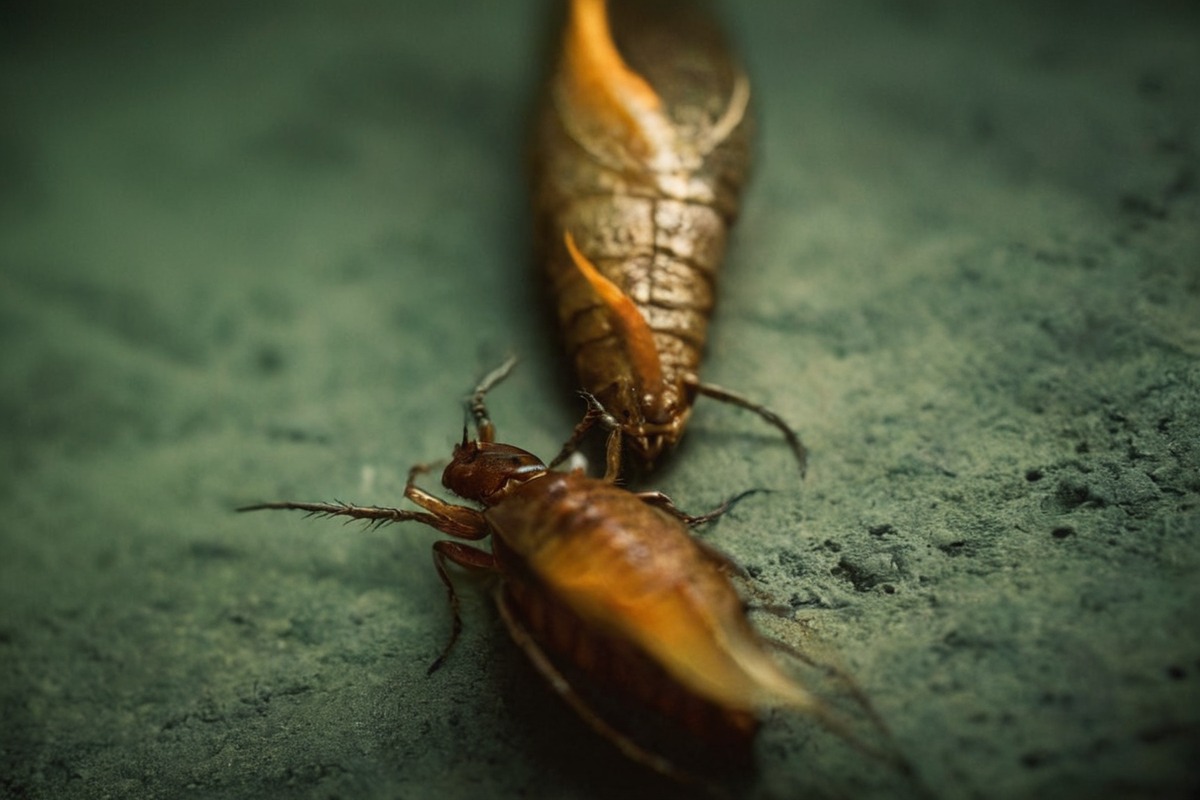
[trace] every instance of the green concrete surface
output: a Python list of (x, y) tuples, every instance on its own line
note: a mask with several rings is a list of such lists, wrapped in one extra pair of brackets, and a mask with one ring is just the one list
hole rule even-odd
[[(520, 148), (548, 15), (544, 2), (7, 3), (0, 12), (0, 520), (0, 796), (27, 798), (579, 798), (693, 796), (626, 762), (564, 709), (508, 639), (480, 581), (461, 580), (466, 633), (443, 670), (424, 674), (448, 633), (449, 613), (428, 553), (435, 533), (414, 524), (371, 531), (287, 514), (234, 515), (238, 503), (279, 498), (398, 503), (409, 464), (446, 458), (461, 429), (460, 398), (479, 374), (513, 351), (523, 363), (493, 398), (501, 438), (550, 456), (580, 414), (540, 304), (530, 257)], [(1200, 19), (1194, 2), (761, 2), (722, 8), (754, 78), (759, 158), (727, 265), (704, 377), (764, 401), (798, 426), (813, 456), (803, 484), (777, 435), (748, 414), (701, 400), (677, 457), (648, 481), (689, 509), (707, 509), (738, 488), (767, 487), (703, 533), (748, 568), (758, 590), (791, 605), (869, 696), (919, 777), (901, 776), (794, 714), (770, 714), (758, 744), (756, 772), (733, 792), (745, 798), (1189, 798), (1200, 789)]]

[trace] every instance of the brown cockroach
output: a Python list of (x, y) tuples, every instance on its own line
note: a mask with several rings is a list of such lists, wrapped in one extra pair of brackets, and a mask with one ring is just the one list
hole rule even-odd
[(618, 472), (622, 440), (648, 466), (680, 439), (698, 394), (747, 408), (781, 430), (804, 470), (805, 451), (797, 435), (775, 412), (732, 391), (699, 381), (698, 372), (728, 232), (735, 218), (749, 162), (749, 83), (711, 22), (679, 3), (653, 9), (643, 0), (618, 4), (610, 21), (606, 0), (571, 0), (561, 51), (536, 122), (533, 155), (533, 203), (537, 234), (567, 348), (583, 390), (597, 400), (552, 466), (567, 456), (607, 408), (609, 478)]
[(444, 487), (483, 506), (483, 510), (447, 502), (415, 486), (414, 478), (429, 468), (419, 465), (411, 469), (404, 494), (422, 511), (334, 503), (276, 502), (251, 505), (238, 510), (293, 509), (314, 515), (364, 520), (377, 525), (413, 520), (460, 540), (491, 539), (491, 552), (450, 539), (433, 543), (434, 564), (448, 594), (453, 623), (449, 641), (428, 671), (441, 666), (461, 632), (459, 603), (448, 569), (449, 564), (499, 575), (496, 599), (503, 622), (528, 659), (585, 722), (631, 758), (675, 779), (690, 780), (693, 774), (632, 735), (598, 709), (613, 698), (660, 720), (724, 760), (747, 758), (764, 708), (778, 706), (808, 711), (836, 731), (842, 729), (818, 697), (782, 670), (750, 623), (729, 575), (733, 564), (689, 534), (689, 528), (723, 514), (733, 500), (702, 516), (688, 516), (660, 492), (634, 493), (579, 471), (553, 472), (532, 453), (497, 441), (484, 402), (485, 393), (508, 373), (512, 360), (480, 382), (467, 406), (475, 420), (476, 438), (469, 441), (466, 429), (441, 477)]

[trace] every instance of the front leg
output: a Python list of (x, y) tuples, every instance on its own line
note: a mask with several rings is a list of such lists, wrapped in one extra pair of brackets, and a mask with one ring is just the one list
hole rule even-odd
[(406, 498), (430, 512), (426, 515), (431, 521), (425, 522), (446, 534), (462, 539), (477, 540), (486, 537), (490, 530), (482, 512), (469, 507), (450, 503), (435, 496), (415, 485), (415, 480), (418, 475), (429, 471), (430, 467), (424, 464), (417, 464), (410, 469), (404, 493)]
[(369, 522), (371, 527), (377, 527), (387, 524), (406, 521), (416, 521), (442, 530), (442, 520), (431, 514), (396, 508), (371, 506), (359, 506), (339, 501), (330, 503), (319, 502), (277, 501), (249, 505), (237, 508), (237, 512), (244, 512), (262, 510), (297, 510), (307, 512), (307, 516), (330, 517), (340, 516)]
[(578, 449), (579, 444), (591, 428), (598, 424), (609, 431), (606, 443), (606, 468), (603, 480), (608, 483), (616, 483), (620, 470), (622, 454), (622, 429), (619, 423), (600, 403), (591, 393), (584, 391), (580, 393), (588, 404), (588, 408), (580, 422), (574, 428), (571, 436), (563, 445), (558, 455), (550, 462), (549, 467), (553, 468), (559, 465)]
[(282, 501), (254, 504), (241, 507), (235, 510), (242, 512), (261, 510), (297, 510), (306, 512), (310, 516), (347, 518), (367, 521), (371, 527), (406, 521), (416, 521), (434, 528), (448, 535), (463, 539), (478, 540), (487, 536), (489, 529), (482, 512), (475, 509), (446, 502), (415, 486), (415, 476), (429, 470), (428, 465), (417, 465), (410, 469), (404, 495), (426, 511), (415, 511), (390, 507), (360, 506), (339, 501), (331, 502), (310, 502)]
[(570, 437), (561, 447), (560, 451), (548, 465), (552, 469), (560, 464), (576, 451), (589, 430), (600, 420), (603, 412), (597, 413), (589, 404), (589, 408), (581, 420), (574, 428)]

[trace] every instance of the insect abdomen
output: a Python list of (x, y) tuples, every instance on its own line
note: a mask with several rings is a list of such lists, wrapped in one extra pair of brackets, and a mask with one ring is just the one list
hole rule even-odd
[[(510, 608), (552, 658), (559, 669), (580, 680), (572, 688), (606, 711), (637, 721), (637, 728), (656, 727), (636, 715), (648, 711), (659, 714), (673, 728), (684, 730), (701, 743), (702, 749), (721, 754), (722, 760), (734, 764), (748, 760), (760, 722), (752, 712), (721, 707), (691, 692), (670, 677), (656, 664), (628, 643), (589, 626), (568, 608), (531, 584), (511, 581), (504, 588)], [(682, 741), (669, 734), (665, 736), (673, 742)]]
[(697, 546), (681, 522), (633, 494), (580, 474), (550, 474), (521, 488), (485, 513), (493, 531), (493, 552), (505, 577), (506, 605), (561, 670), (565, 664), (594, 695), (620, 697), (620, 704), (655, 711), (711, 747), (747, 749), (758, 726), (756, 709), (771, 702), (773, 670), (742, 613), (740, 600), (718, 563)]
[[(696, 371), (707, 336), (708, 322), (713, 309), (717, 266), (725, 245), (725, 226), (710, 207), (695, 203), (627, 196), (613, 197), (592, 196), (569, 205), (557, 218), (563, 230), (570, 230), (601, 274), (614, 283), (635, 303), (653, 333), (665, 377)], [(613, 340), (616, 336), (606, 308), (564, 251), (551, 259), (548, 266), (566, 347), (582, 374), (591, 362), (606, 362), (593, 350), (625, 346)], [(596, 394), (604, 387), (594, 380), (582, 383)], [(588, 218), (605, 218), (606, 224), (588, 225)]]
[(735, 100), (741, 77), (718, 34), (688, 6), (651, 14), (638, 4), (613, 4), (613, 32), (622, 54), (635, 72), (644, 77), (660, 104), (646, 128), (622, 129), (619, 118), (560, 71), (551, 82), (537, 125), (534, 158), (534, 205), (541, 259), (546, 263), (567, 351), (575, 361), (584, 388), (597, 395), (627, 370), (620, 334), (563, 245), (564, 233), (570, 233), (598, 271), (633, 301), (653, 332), (666, 382), (697, 372), (714, 303), (716, 275), (724, 256), (728, 230), (736, 215), (748, 164), (748, 124), (742, 107), (725, 130), (720, 122)]

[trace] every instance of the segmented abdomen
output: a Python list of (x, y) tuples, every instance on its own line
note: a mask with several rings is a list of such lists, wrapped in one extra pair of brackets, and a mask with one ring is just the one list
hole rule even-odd
[(578, 473), (553, 473), (524, 485), (485, 514), (493, 533), (493, 551), (505, 580), (506, 604), (520, 625), (527, 629), (560, 670), (582, 676), (593, 694), (617, 696), (621, 705), (654, 710), (713, 747), (747, 749), (758, 727), (756, 710), (799, 692), (775, 664), (747, 620), (739, 596), (726, 575), (724, 563), (699, 546), (679, 520), (629, 492)]
[[(726, 225), (710, 207), (676, 200), (592, 195), (572, 202), (555, 218), (556, 228), (570, 231), (599, 271), (630, 297), (653, 332), (665, 379), (673, 384), (676, 375), (695, 373), (700, 361), (715, 300), (716, 272), (724, 252)], [(625, 352), (606, 309), (564, 251), (551, 257), (547, 263), (567, 351), (575, 359), (585, 388), (598, 394), (615, 376), (591, 374), (591, 364), (613, 363), (608, 351)]]
[[(593, 704), (609, 706), (620, 713), (651, 710), (703, 742), (707, 748), (723, 750), (729, 763), (745, 758), (760, 724), (751, 701), (731, 705), (706, 698), (675, 676), (630, 635), (628, 614), (637, 620), (633, 625), (651, 624), (642, 617), (665, 596), (678, 596), (690, 608), (685, 619), (710, 619), (714, 628), (701, 634), (706, 646), (721, 651), (729, 641), (737, 642), (747, 629), (727, 621), (731, 613), (741, 623), (741, 600), (717, 567), (676, 520), (628, 492), (577, 474), (551, 474), (518, 490), (511, 498), (485, 512), (493, 529), (493, 550), (506, 578), (502, 590), (511, 613), (536, 640), (560, 670), (568, 674), (573, 687)], [(671, 631), (655, 629), (654, 635), (671, 635)]]
[(588, 140), (592, 129), (577, 120), (588, 111), (564, 101), (562, 75), (553, 76), (536, 125), (533, 169), (534, 207), (540, 256), (548, 271), (566, 348), (576, 363), (582, 386), (598, 396), (620, 373), (626, 360), (624, 347), (604, 305), (582, 275), (563, 244), (564, 233), (571, 233), (584, 257), (633, 301), (653, 332), (666, 383), (675, 385), (683, 375), (695, 375), (706, 342), (708, 321), (714, 307), (717, 273), (723, 259), (729, 227), (735, 219), (748, 164), (748, 116), (737, 116), (732, 127), (711, 139), (742, 78), (711, 26), (675, 15), (644, 15), (623, 25), (619, 8), (614, 8), (613, 35), (629, 67), (645, 79), (662, 102), (661, 116), (671, 134), (661, 138), (675, 146), (687, 168), (665, 171), (639, 156), (638, 142)]
[[(677, 729), (684, 730), (701, 743), (703, 750), (719, 754), (724, 762), (734, 764), (748, 760), (761, 721), (751, 712), (722, 707), (695, 694), (670, 677), (655, 663), (627, 642), (604, 634), (580, 620), (571, 610), (532, 584), (510, 581), (503, 588), (510, 611), (549, 654), (557, 667), (571, 678), (581, 678), (572, 685), (590, 704), (621, 716), (635, 715), (639, 711), (656, 713)], [(667, 734), (667, 738), (682, 749), (686, 741)], [(637, 728), (647, 728), (647, 720), (637, 720)], [(662, 734), (654, 724), (656, 736)]]

